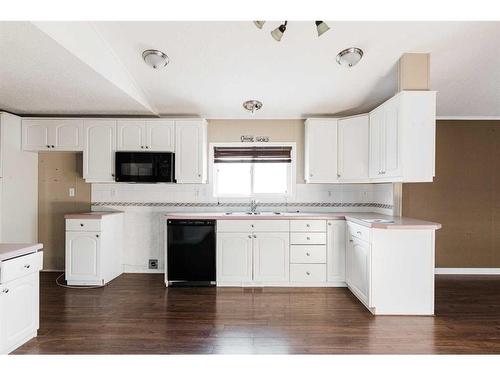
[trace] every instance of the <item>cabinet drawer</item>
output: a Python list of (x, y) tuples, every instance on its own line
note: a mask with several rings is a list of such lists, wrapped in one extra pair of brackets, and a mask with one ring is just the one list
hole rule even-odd
[(294, 245), (306, 245), (310, 244), (315, 245), (326, 245), (326, 233), (319, 233), (315, 232), (307, 233), (299, 233), (295, 232), (290, 234), (290, 243)]
[(319, 264), (326, 263), (326, 246), (322, 245), (292, 245), (290, 249), (290, 257), (291, 263), (317, 263)]
[(349, 234), (353, 237), (358, 238), (367, 242), (370, 242), (370, 228), (355, 223), (349, 222), (348, 221), (347, 226)]
[(0, 263), (0, 284), (2, 284), (21, 277), (40, 271), (42, 267), (43, 259), (43, 252), (38, 252), (7, 260)]
[(326, 220), (290, 220), (290, 231), (295, 232), (326, 232)]
[(101, 225), (101, 220), (91, 219), (66, 219), (66, 231), (100, 231)]
[(289, 232), (289, 221), (285, 220), (217, 220), (217, 232)]
[(303, 284), (312, 283), (317, 283), (326, 282), (326, 264), (290, 264), (290, 281), (293, 283), (305, 283)]

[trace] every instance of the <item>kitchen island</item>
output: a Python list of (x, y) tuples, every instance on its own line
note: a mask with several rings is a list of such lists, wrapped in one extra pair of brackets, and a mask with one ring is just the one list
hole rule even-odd
[[(166, 223), (170, 220), (214, 220), (216, 224), (216, 286), (247, 287), (347, 287), (373, 314), (434, 315), (434, 283), (435, 231), (441, 228), (440, 224), (416, 219), (383, 215), (375, 213), (307, 213), (239, 212), (227, 213), (194, 212), (165, 214)], [(167, 241), (165, 247), (165, 259), (169, 259)], [(170, 279), (165, 272), (165, 284)]]

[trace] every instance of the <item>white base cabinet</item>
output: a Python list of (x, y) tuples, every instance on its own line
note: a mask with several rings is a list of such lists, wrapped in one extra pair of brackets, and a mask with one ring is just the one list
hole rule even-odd
[(371, 229), (348, 221), (347, 226), (346, 266), (346, 283), (355, 296), (375, 315), (434, 315), (434, 240), (435, 232), (431, 229), (412, 230), (408, 229)]
[(38, 252), (7, 260), (0, 262), (0, 354), (7, 354), (14, 350), (25, 343), (32, 338), (37, 336), (37, 331), (39, 327), (39, 271), (41, 270), (43, 261), (43, 252)]
[(123, 213), (118, 213), (104, 215), (100, 218), (76, 218), (66, 219), (65, 277), (68, 285), (104, 285), (123, 273)]

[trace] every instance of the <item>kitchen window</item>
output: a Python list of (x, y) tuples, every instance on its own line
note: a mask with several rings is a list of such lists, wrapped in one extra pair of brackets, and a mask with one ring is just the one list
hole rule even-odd
[(214, 196), (219, 197), (290, 197), (294, 172), (293, 145), (277, 144), (266, 146), (229, 145), (217, 145), (213, 147), (213, 160)]

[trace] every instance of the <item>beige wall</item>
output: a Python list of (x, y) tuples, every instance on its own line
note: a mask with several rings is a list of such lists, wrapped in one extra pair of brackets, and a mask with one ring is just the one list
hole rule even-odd
[[(65, 258), (65, 229), (64, 214), (68, 213), (89, 211), (91, 205), (90, 184), (85, 183), (82, 177), (82, 153), (51, 152), (53, 153), (39, 153), (38, 176), (38, 241), (44, 244), (44, 269), (53, 270), (63, 270)], [(75, 188), (75, 197), (69, 197), (69, 188)]]
[(270, 142), (295, 142), (297, 155), (296, 166), (296, 171), (297, 183), (304, 183), (304, 120), (208, 120), (208, 142), (240, 142), (241, 135), (270, 136)]
[(443, 227), (436, 233), (436, 266), (457, 268), (468, 267), (500, 267), (500, 121), (438, 121), (436, 137), (436, 177), (433, 183), (403, 184), (403, 215), (442, 223)]

